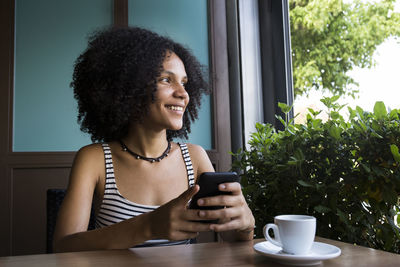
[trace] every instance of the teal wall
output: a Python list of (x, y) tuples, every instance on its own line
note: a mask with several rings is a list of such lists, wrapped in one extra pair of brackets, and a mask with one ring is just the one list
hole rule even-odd
[[(80, 131), (77, 121), (77, 106), (72, 90), (69, 86), (72, 78), (73, 64), (78, 55), (87, 47), (87, 35), (96, 29), (112, 24), (113, 0), (71, 0), (67, 1), (57, 0), (42, 0), (28, 1), (16, 0), (16, 18), (14, 104), (14, 118), (13, 151), (74, 151), (87, 144), (91, 143), (90, 137)], [(208, 66), (207, 0), (190, 1), (182, 0), (150, 0), (140, 1), (129, 1), (130, 24), (142, 26), (156, 31), (190, 47), (202, 64)], [(210, 97), (204, 97), (200, 117), (193, 126), (192, 133), (189, 138), (189, 142), (200, 144), (206, 149), (212, 149), (211, 113), (210, 102)]]
[(87, 34), (100, 27), (112, 24), (113, 0), (70, 0), (66, 1), (58, 0), (40, 0), (30, 1), (16, 0), (16, 22), (14, 105), (14, 126), (13, 151), (74, 151), (86, 144), (91, 143), (89, 136), (81, 132), (77, 120), (77, 105), (72, 90), (69, 86), (72, 78), (73, 64), (78, 55), (87, 47)]
[[(207, 67), (209, 66), (208, 35), (208, 23), (207, 0), (129, 0), (129, 25), (143, 27), (168, 37), (188, 47), (202, 64)], [(205, 149), (212, 149), (212, 121), (210, 96), (203, 96), (202, 105), (199, 115), (199, 119), (192, 125), (192, 131), (189, 137), (189, 142), (201, 145)]]

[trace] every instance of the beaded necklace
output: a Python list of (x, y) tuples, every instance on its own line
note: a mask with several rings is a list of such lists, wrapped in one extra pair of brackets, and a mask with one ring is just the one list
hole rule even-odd
[(169, 152), (170, 152), (171, 147), (171, 143), (172, 142), (168, 141), (168, 145), (166, 149), (162, 154), (162, 155), (156, 158), (154, 158), (142, 156), (132, 151), (124, 144), (122, 140), (119, 140), (120, 143), (123, 150), (123, 151), (127, 151), (130, 154), (137, 159), (139, 159), (147, 161), (151, 163), (158, 162), (159, 162), (166, 157), (167, 157)]

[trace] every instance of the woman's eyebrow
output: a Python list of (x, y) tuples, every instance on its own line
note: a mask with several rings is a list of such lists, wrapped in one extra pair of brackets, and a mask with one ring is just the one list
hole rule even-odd
[[(173, 72), (168, 70), (165, 70), (161, 71), (161, 74), (166, 74), (175, 76), (177, 75)], [(184, 76), (183, 79), (187, 79), (187, 76)]]

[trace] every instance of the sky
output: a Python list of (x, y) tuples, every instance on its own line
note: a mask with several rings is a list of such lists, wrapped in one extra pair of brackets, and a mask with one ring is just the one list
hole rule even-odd
[(383, 101), (387, 107), (399, 109), (400, 107), (400, 40), (398, 41), (394, 40), (394, 38), (390, 38), (378, 47), (377, 51), (375, 52), (374, 57), (377, 63), (376, 66), (370, 69), (364, 69), (358, 68), (352, 71), (351, 75), (355, 80), (359, 82), (359, 86), (360, 90), (359, 99), (353, 100), (358, 105), (364, 109), (371, 111), (373, 108), (375, 101)]
[[(369, 69), (355, 68), (350, 72), (350, 76), (354, 78), (359, 84), (359, 93), (356, 99), (350, 97), (339, 100), (339, 102), (354, 108), (358, 105), (365, 110), (372, 111), (376, 101), (383, 101), (388, 109), (400, 109), (400, 39), (396, 41), (394, 38), (389, 38), (377, 48), (374, 54), (374, 58), (376, 61), (376, 66)], [(317, 109), (321, 109), (325, 106), (318, 100), (323, 97), (321, 93), (315, 91), (311, 93), (309, 97), (300, 97), (295, 99), (294, 108), (295, 114), (306, 110), (307, 105)], [(396, 12), (400, 12), (400, 0), (397, 0), (395, 10)]]

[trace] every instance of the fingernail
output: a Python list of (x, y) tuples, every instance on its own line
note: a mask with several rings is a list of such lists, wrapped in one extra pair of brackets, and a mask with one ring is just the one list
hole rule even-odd
[(220, 186), (220, 190), (221, 188), (222, 190), (226, 188), (226, 185), (225, 184), (221, 184)]
[(199, 199), (198, 201), (198, 205), (203, 205), (204, 204), (204, 200), (203, 199)]
[(204, 217), (205, 216), (205, 212), (203, 211), (199, 211), (199, 215), (200, 217)]

